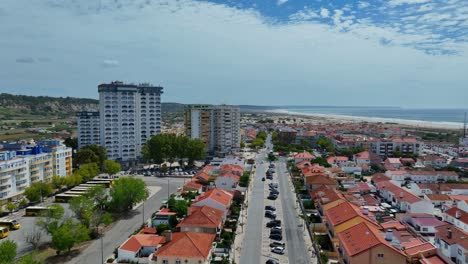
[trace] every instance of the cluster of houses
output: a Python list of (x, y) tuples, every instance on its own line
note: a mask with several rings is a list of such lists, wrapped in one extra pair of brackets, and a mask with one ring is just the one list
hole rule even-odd
[[(329, 258), (346, 264), (387, 263), (420, 263), (424, 264), (457, 263), (468, 263), (468, 183), (463, 183), (456, 172), (430, 169), (435, 168), (441, 169), (447, 166), (433, 158), (423, 159), (425, 170), (418, 170), (415, 166), (418, 160), (409, 165), (409, 160), (390, 158), (383, 162), (376, 157), (373, 162), (372, 152), (364, 152), (354, 155), (351, 161), (343, 157), (329, 157), (328, 161), (333, 167), (326, 168), (312, 162), (315, 157), (309, 153), (298, 153), (292, 157), (308, 192), (315, 205), (313, 212), (320, 219), (309, 226), (315, 234), (328, 236), (333, 248), (325, 253)], [(385, 166), (387, 172), (374, 174), (363, 181), (353, 173), (342, 170), (352, 161), (356, 166), (369, 165), (375, 162)]]
[(176, 212), (171, 212), (169, 208), (163, 208), (152, 216), (151, 227), (145, 227), (137, 234), (132, 236), (118, 248), (116, 263), (144, 263), (159, 264), (180, 263), (207, 264), (221, 254), (216, 254), (216, 245), (224, 225), (229, 218), (235, 192), (242, 191), (238, 186), (239, 179), (244, 171), (245, 165), (244, 160), (237, 157), (223, 159), (219, 164), (206, 166), (195, 174), (191, 180), (184, 185), (179, 194), (190, 192), (199, 194), (192, 201), (187, 211), (187, 215), (180, 219), (177, 219), (178, 223), (174, 232), (167, 230), (162, 234), (157, 235), (156, 225), (164, 224), (169, 225), (172, 217), (176, 216)]

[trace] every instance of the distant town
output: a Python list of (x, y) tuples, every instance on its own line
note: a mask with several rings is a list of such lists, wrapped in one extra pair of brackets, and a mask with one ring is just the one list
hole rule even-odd
[(156, 264), (207, 263), (321, 263), (365, 264), (378, 263), (468, 263), (468, 138), (466, 126), (462, 129), (330, 118), (319, 116), (293, 115), (269, 112), (264, 109), (243, 109), (236, 105), (186, 104), (174, 111), (163, 111), (164, 88), (146, 83), (132, 84), (116, 81), (97, 85), (98, 101), (69, 101), (71, 106), (60, 116), (60, 108), (40, 109), (43, 118), (34, 115), (34, 109), (23, 111), (24, 119), (18, 120), (16, 111), (25, 107), (2, 108), (0, 139), (0, 263), (152, 263)]

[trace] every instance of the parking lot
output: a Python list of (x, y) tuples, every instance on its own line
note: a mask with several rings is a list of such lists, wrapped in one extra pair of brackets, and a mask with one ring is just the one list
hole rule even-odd
[[(285, 249), (282, 255), (275, 253), (271, 252), (270, 243), (276, 241), (269, 238), (271, 228), (266, 227), (266, 225), (271, 219), (263, 216), (262, 227), (261, 226), (262, 234), (262, 242), (261, 263), (266, 263), (267, 259), (272, 259), (277, 261), (282, 264), (285, 263), (289, 263), (288, 256), (288, 244), (285, 245)], [(273, 180), (266, 179), (264, 182), (264, 206), (272, 206), (276, 208), (276, 219), (281, 221), (282, 233), (283, 239), (279, 242), (285, 242), (286, 235), (284, 231), (284, 227), (283, 210), (280, 199), (282, 194), (280, 192), (276, 200), (271, 200), (267, 198), (270, 193), (269, 183), (274, 183), (279, 184), (278, 182), (277, 173), (273, 173)], [(265, 166), (267, 171), (269, 163), (266, 162), (262, 165)], [(262, 213), (264, 216), (265, 210)]]

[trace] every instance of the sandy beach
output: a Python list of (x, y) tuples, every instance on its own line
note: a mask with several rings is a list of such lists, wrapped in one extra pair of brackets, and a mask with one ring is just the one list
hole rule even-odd
[(318, 121), (325, 122), (341, 123), (345, 122), (347, 123), (354, 122), (358, 123), (359, 122), (386, 123), (400, 124), (401, 125), (420, 128), (445, 129), (452, 130), (463, 129), (463, 123), (447, 122), (435, 122), (415, 120), (396, 119), (390, 118), (367, 117), (355, 116), (340, 115), (326, 114), (304, 113), (296, 112), (280, 109), (277, 110), (270, 110), (264, 111), (272, 114), (292, 116), (299, 116), (302, 118), (312, 118)]

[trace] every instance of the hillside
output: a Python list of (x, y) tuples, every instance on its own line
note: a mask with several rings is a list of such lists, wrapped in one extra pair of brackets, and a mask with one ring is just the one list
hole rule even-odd
[[(61, 97), (39, 96), (13, 95), (12, 94), (0, 93), (0, 119), (6, 120), (19, 119), (28, 119), (33, 117), (48, 118), (56, 117), (57, 118), (68, 118), (74, 116), (77, 111), (90, 110), (98, 110), (98, 100), (85, 98)], [(176, 112), (183, 111), (183, 104), (173, 103), (163, 103), (162, 108), (164, 112)]]

